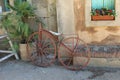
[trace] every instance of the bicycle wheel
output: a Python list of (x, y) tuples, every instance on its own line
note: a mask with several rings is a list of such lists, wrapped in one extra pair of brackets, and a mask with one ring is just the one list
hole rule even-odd
[(85, 65), (86, 67), (90, 59), (90, 53), (89, 49), (84, 41), (76, 37), (70, 37), (65, 39), (60, 43), (58, 53), (58, 56), (59, 60), (63, 66), (67, 68), (67, 69), (74, 70), (79, 70), (85, 67)]
[(52, 33), (51, 35), (49, 32), (48, 32), (44, 30), (39, 31), (41, 32), (36, 32), (31, 35), (28, 40), (27, 45), (27, 50), (30, 58), (33, 63), (38, 66), (45, 67), (50, 65), (55, 61), (56, 55), (56, 45), (53, 39)]

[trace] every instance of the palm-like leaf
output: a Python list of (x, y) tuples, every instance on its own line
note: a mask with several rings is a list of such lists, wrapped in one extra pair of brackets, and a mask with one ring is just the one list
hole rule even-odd
[(21, 15), (23, 17), (34, 16), (35, 15), (34, 12), (35, 8), (31, 6), (28, 2), (20, 2), (19, 0), (15, 0), (14, 2), (14, 6), (10, 5), (9, 6), (11, 9), (17, 12), (17, 14)]

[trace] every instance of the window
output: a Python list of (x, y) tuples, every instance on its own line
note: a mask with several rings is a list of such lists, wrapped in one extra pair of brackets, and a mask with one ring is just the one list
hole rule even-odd
[[(91, 19), (93, 20), (114, 20), (115, 18), (116, 13), (115, 12), (115, 0), (92, 0), (91, 9), (91, 15), (92, 15)], [(95, 18), (96, 18), (97, 19), (95, 19)]]

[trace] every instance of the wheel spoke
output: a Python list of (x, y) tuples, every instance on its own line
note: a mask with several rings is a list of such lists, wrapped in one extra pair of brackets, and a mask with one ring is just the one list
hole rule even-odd
[(42, 45), (44, 46), (47, 42), (49, 39), (50, 38), (46, 37), (45, 38), (43, 41)]
[[(85, 43), (85, 42), (80, 39), (76, 37), (71, 37), (64, 39), (62, 42), (62, 44), (60, 44), (59, 49), (58, 57), (63, 66), (64, 66), (68, 69), (75, 70), (79, 70), (84, 67), (87, 66), (87, 65), (89, 61), (90, 57), (88, 57), (89, 53), (86, 49), (87, 47)], [(68, 57), (68, 55), (64, 57), (64, 55), (62, 54), (66, 53), (64, 54), (68, 53), (73, 55), (69, 55)], [(81, 47), (80, 48), (79, 50), (79, 45), (80, 46), (83, 46)], [(86, 57), (81, 57), (84, 56)], [(82, 42), (82, 45), (81, 44)], [(66, 45), (67, 44), (69, 45)]]
[[(63, 48), (68, 50), (66, 51), (69, 51), (71, 53), (73, 52), (68, 46), (63, 43), (62, 42), (62, 47), (65, 47)], [(73, 54), (69, 54), (71, 55)]]
[(55, 52), (46, 51), (43, 52), (48, 55), (51, 55)]
[(54, 50), (54, 48), (45, 48), (44, 51), (50, 50)]
[[(36, 32), (31, 35), (28, 42), (31, 42), (30, 41), (33, 43), (29, 44), (29, 43), (27, 44), (30, 45), (29, 49), (28, 53), (29, 52), (28, 54), (32, 54), (30, 56), (33, 63), (36, 65), (46, 67), (44, 66), (49, 66), (51, 64), (55, 61), (56, 51), (56, 45), (53, 39), (53, 35), (52, 37), (51, 34), (49, 32), (42, 30), (40, 32)], [(30, 53), (30, 51), (31, 49), (32, 53)], [(52, 56), (52, 57), (49, 56), (53, 55)], [(33, 40), (34, 42), (32, 42)]]
[(47, 43), (42, 46), (43, 50), (45, 48), (47, 48), (51, 46), (50, 43)]
[(67, 66), (69, 66), (71, 64), (72, 60), (72, 58), (70, 58), (68, 63)]

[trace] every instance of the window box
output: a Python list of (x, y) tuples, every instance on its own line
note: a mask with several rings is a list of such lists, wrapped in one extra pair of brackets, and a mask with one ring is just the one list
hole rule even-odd
[(92, 15), (91, 18), (92, 21), (103, 20), (115, 20), (115, 16), (105, 15), (101, 16), (103, 15)]

